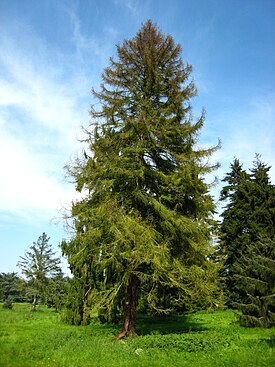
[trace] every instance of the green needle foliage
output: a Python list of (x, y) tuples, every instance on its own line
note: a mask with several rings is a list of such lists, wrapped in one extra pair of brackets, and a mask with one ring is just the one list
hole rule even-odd
[(232, 306), (236, 306), (242, 310), (243, 314), (241, 321), (243, 325), (268, 327), (274, 325), (275, 321), (275, 254), (274, 249), (275, 227), (275, 187), (270, 183), (269, 172), (270, 168), (261, 161), (257, 156), (250, 174), (244, 171), (237, 158), (231, 166), (231, 172), (223, 179), (228, 183), (221, 192), (221, 199), (226, 202), (221, 229), (221, 249), (225, 256), (225, 260), (223, 272)]
[[(133, 39), (124, 41), (122, 45), (117, 47), (117, 59), (110, 58), (110, 66), (103, 71), (101, 90), (93, 94), (99, 101), (101, 109), (91, 111), (92, 123), (86, 134), (89, 148), (74, 165), (67, 167), (76, 184), (76, 189), (83, 194), (83, 199), (72, 203), (71, 218), (75, 227), (75, 237), (63, 245), (63, 252), (68, 258), (73, 275), (78, 279), (82, 289), (82, 309), (89, 308), (100, 309), (108, 321), (121, 309), (124, 313), (122, 330), (119, 337), (135, 333), (135, 312), (141, 297), (144, 307), (160, 313), (174, 310), (173, 303), (183, 306), (188, 300), (208, 299), (208, 305), (217, 288), (213, 281), (214, 265), (206, 259), (210, 252), (210, 238), (213, 221), (211, 217), (215, 207), (207, 185), (204, 181), (204, 176), (215, 169), (217, 165), (208, 165), (208, 159), (218, 146), (207, 149), (199, 149), (197, 145), (199, 133), (204, 123), (204, 114), (193, 124), (190, 100), (196, 93), (196, 88), (190, 79), (191, 66), (182, 62), (180, 45), (175, 44), (173, 38), (162, 34), (151, 21), (147, 21)], [(82, 312), (84, 324), (86, 312)]]
[(240, 293), (244, 295), (235, 305), (244, 313), (240, 318), (241, 324), (245, 326), (270, 327), (275, 325), (275, 238), (262, 238), (255, 242), (248, 247), (246, 255), (242, 256), (239, 261), (234, 264), (234, 275), (235, 287)]
[(249, 183), (249, 176), (240, 163), (238, 159), (235, 159), (231, 166), (231, 170), (222, 181), (226, 183), (221, 192), (220, 200), (226, 203), (222, 216), (223, 220), (220, 229), (220, 235), (221, 243), (220, 247), (225, 257), (225, 261), (224, 265), (223, 274), (226, 280), (226, 285), (232, 299), (234, 284), (233, 286), (232, 270), (232, 266), (241, 256), (250, 241), (250, 235), (248, 229), (248, 221), (249, 219), (247, 215), (250, 211), (248, 188)]

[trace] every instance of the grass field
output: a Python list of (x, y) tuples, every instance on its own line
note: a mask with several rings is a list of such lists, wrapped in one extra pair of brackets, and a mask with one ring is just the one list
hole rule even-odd
[(118, 341), (114, 338), (120, 327), (96, 323), (86, 326), (70, 326), (61, 322), (58, 314), (53, 310), (40, 306), (34, 315), (29, 312), (31, 306), (24, 304), (15, 304), (13, 310), (4, 310), (0, 304), (0, 366), (7, 367), (50, 366), (79, 367), (139, 367), (210, 366), (228, 366), (232, 367), (251, 366), (275, 366), (275, 329), (247, 329), (239, 326), (236, 322), (236, 316), (233, 311), (225, 311), (212, 313), (200, 312), (183, 316), (164, 318), (139, 317), (138, 322), (139, 337)]

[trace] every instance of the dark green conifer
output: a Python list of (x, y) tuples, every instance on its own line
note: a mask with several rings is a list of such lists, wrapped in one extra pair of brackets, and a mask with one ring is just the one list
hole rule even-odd
[(11, 273), (0, 273), (0, 299), (3, 303), (3, 307), (6, 308), (11, 309), (12, 307), (12, 302), (22, 300), (23, 292), (22, 286), (24, 282), (23, 281), (23, 280), (18, 277), (17, 273), (13, 272)]
[(234, 293), (233, 265), (241, 256), (246, 250), (247, 246), (250, 242), (249, 223), (250, 201), (248, 185), (250, 184), (249, 176), (243, 168), (238, 159), (235, 159), (231, 165), (231, 170), (222, 181), (226, 183), (221, 192), (220, 200), (225, 202), (224, 210), (222, 214), (223, 220), (220, 229), (220, 250), (224, 258), (224, 266), (222, 270), (222, 276), (225, 282), (229, 298), (232, 301), (239, 297), (238, 293)]
[(221, 226), (221, 243), (220, 247), (225, 256), (223, 275), (226, 281), (230, 301), (232, 306), (240, 308), (243, 312), (241, 319), (242, 324), (249, 326), (270, 326), (274, 324), (274, 299), (275, 261), (274, 254), (275, 208), (275, 187), (270, 183), (269, 173), (270, 167), (263, 163), (257, 156), (250, 174), (246, 173), (236, 158), (231, 166), (232, 170), (223, 180), (229, 183), (221, 191), (221, 199), (226, 201), (225, 209), (222, 215), (223, 219)]
[(275, 326), (275, 238), (266, 237), (262, 237), (250, 244), (247, 249), (246, 254), (241, 257), (237, 263), (233, 264), (235, 288), (239, 293), (245, 295), (234, 305), (239, 308), (242, 312), (240, 319), (242, 325), (246, 326), (250, 326), (268, 327)]

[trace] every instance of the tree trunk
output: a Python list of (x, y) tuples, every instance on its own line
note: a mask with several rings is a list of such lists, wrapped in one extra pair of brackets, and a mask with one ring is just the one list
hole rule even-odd
[(32, 312), (36, 311), (36, 307), (38, 302), (38, 296), (36, 295), (34, 295), (34, 297), (32, 305)]
[(138, 335), (135, 329), (136, 313), (137, 302), (138, 290), (138, 278), (134, 274), (130, 274), (125, 290), (124, 313), (124, 317), (122, 327), (117, 337), (118, 340), (125, 338), (127, 336), (136, 336)]

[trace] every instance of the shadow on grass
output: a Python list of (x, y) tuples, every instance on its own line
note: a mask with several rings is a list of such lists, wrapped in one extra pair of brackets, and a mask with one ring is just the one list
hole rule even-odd
[(270, 338), (264, 338), (260, 339), (260, 342), (266, 343), (270, 348), (274, 348), (275, 350), (275, 336), (271, 336)]
[(187, 315), (169, 316), (156, 316), (138, 315), (137, 320), (137, 330), (139, 335), (158, 334), (162, 335), (166, 334), (170, 334), (185, 333), (192, 331), (200, 331), (207, 330), (199, 323), (193, 322), (188, 314)]

